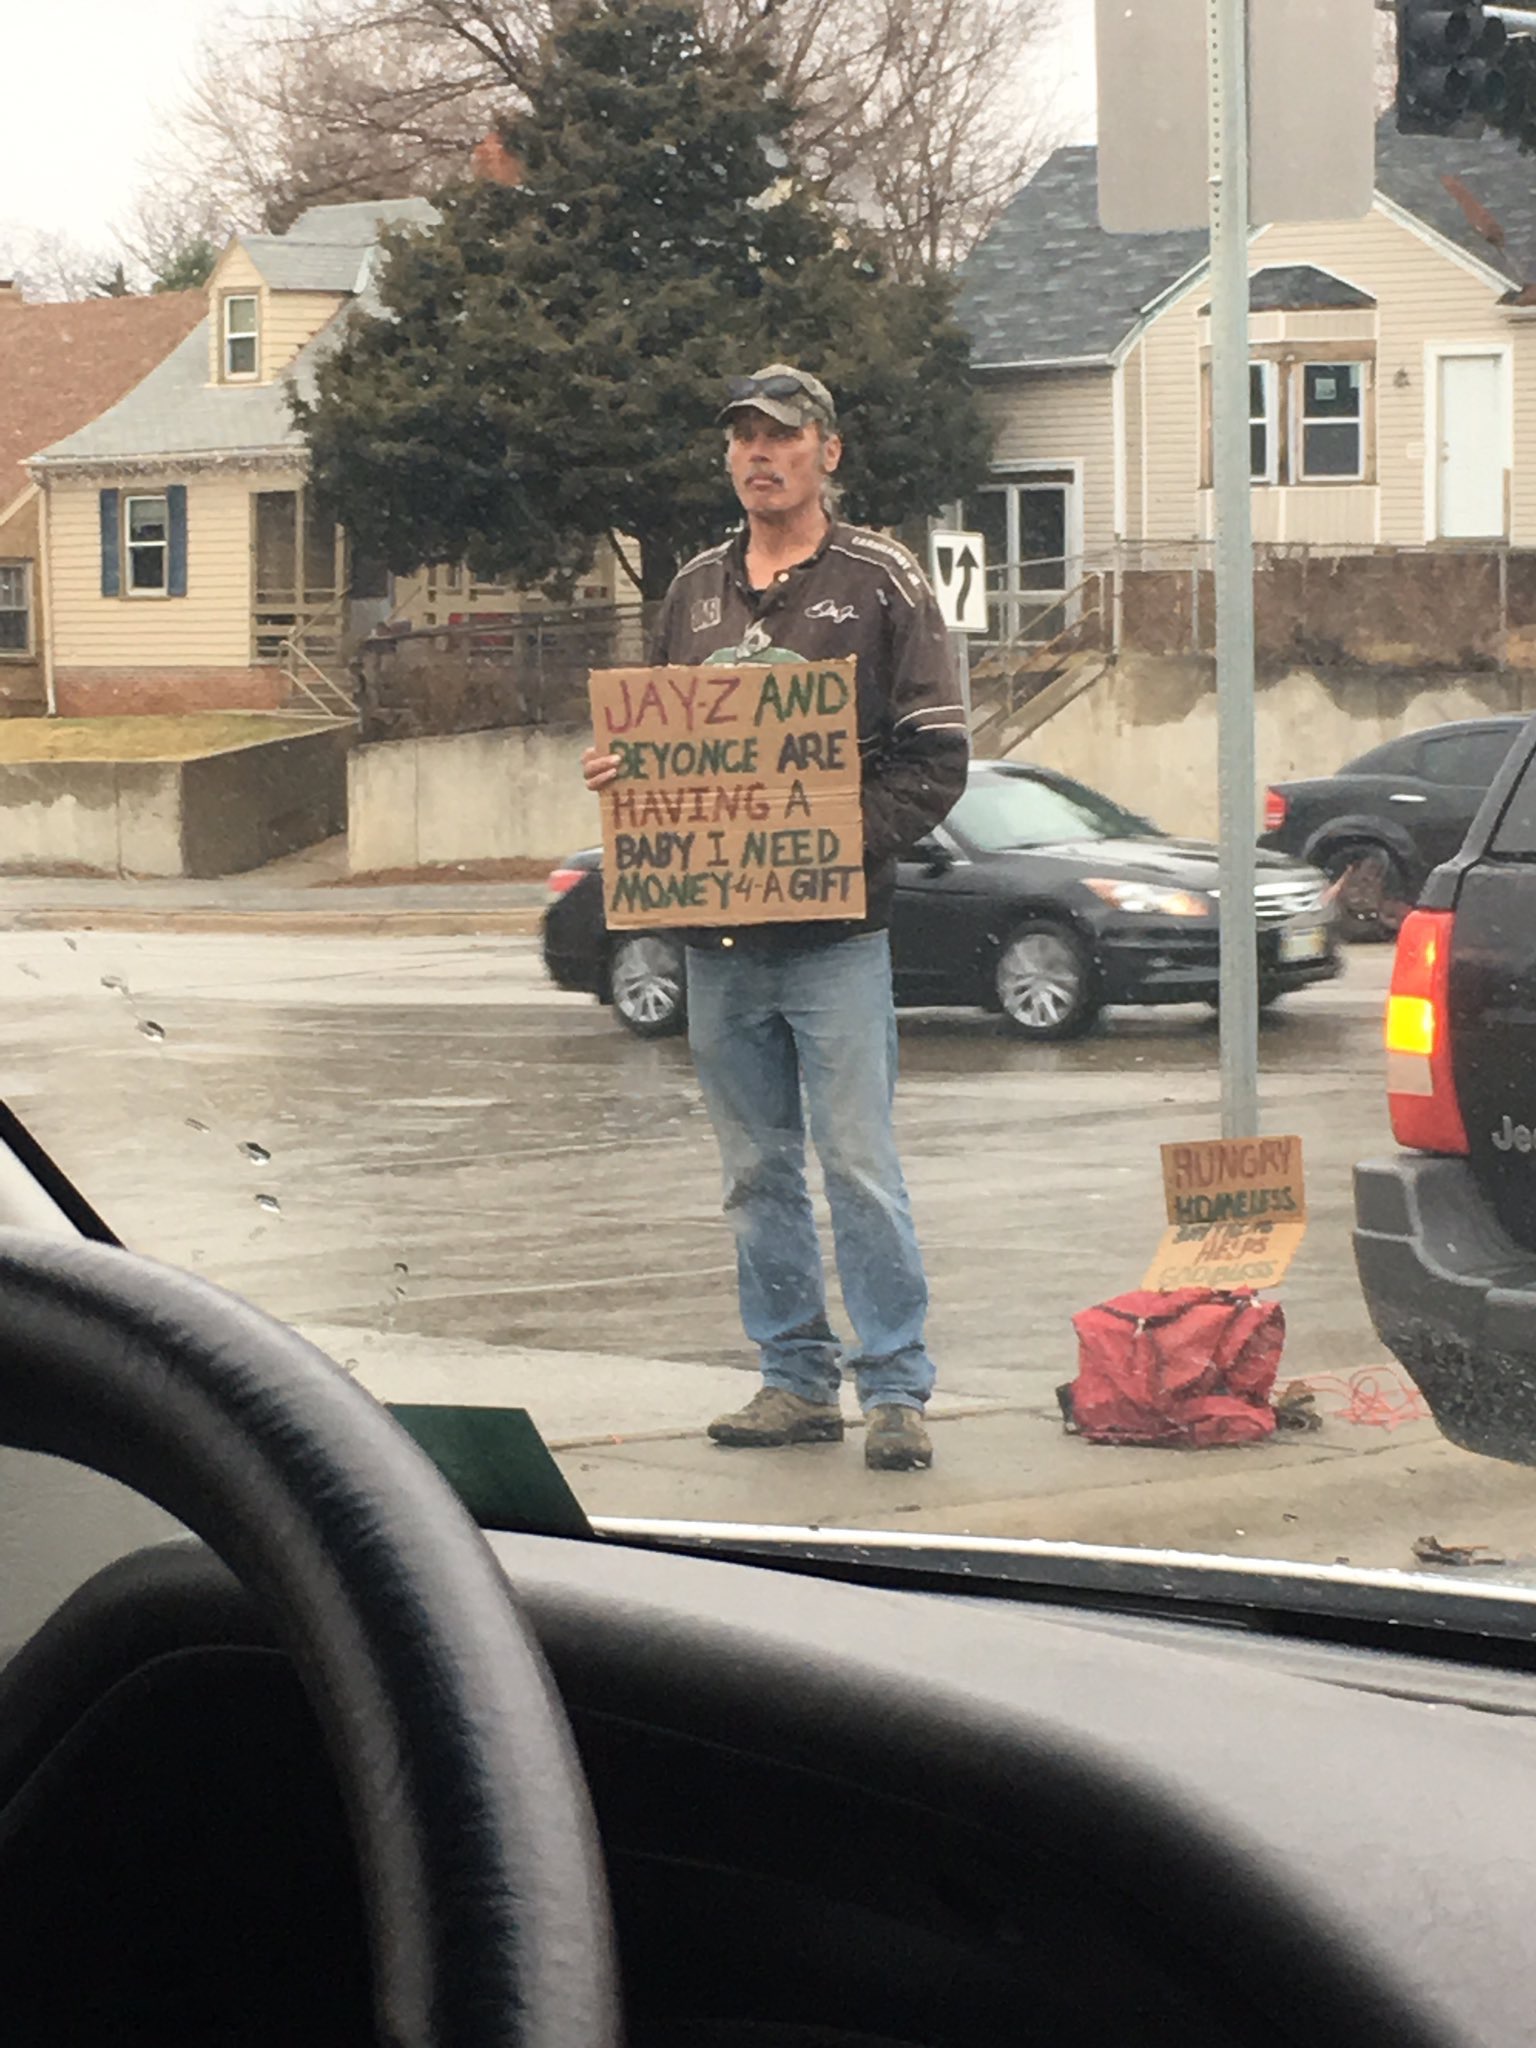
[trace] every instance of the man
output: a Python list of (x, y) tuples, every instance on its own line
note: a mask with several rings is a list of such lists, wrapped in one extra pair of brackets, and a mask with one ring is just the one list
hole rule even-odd
[[(652, 648), (653, 665), (856, 658), (867, 909), (864, 919), (687, 932), (689, 1038), (723, 1161), (726, 1212), (736, 1232), (742, 1323), (760, 1352), (763, 1386), (745, 1407), (710, 1424), (709, 1436), (726, 1445), (768, 1446), (842, 1439), (840, 1348), (828, 1321), (822, 1260), (806, 1180), (802, 1089), (827, 1188), (841, 1289), (860, 1344), (852, 1363), (866, 1424), (865, 1461), (872, 1469), (907, 1470), (933, 1462), (923, 1415), (935, 1378), (924, 1337), (927, 1288), (891, 1122), (898, 1053), (887, 932), (898, 855), (945, 817), (964, 787), (969, 742), (940, 611), (909, 551), (835, 518), (832, 479), (843, 451), (831, 395), (818, 379), (789, 365), (776, 364), (728, 386), (726, 466), (747, 518), (735, 538), (689, 561), (670, 586)], [(588, 787), (599, 790), (618, 773), (618, 758), (588, 748), (583, 765)]]

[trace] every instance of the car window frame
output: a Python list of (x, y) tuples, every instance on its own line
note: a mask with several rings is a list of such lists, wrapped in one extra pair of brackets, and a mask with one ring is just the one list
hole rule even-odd
[[(1483, 856), (1492, 861), (1523, 865), (1536, 864), (1536, 751), (1529, 744), (1522, 746), (1517, 737), (1503, 765), (1504, 769), (1513, 768), (1513, 778), (1499, 805), (1497, 815), (1488, 832)], [(1533, 828), (1529, 848), (1507, 846), (1500, 843), (1513, 808), (1527, 785), (1532, 793)], [(1521, 757), (1516, 766), (1513, 758), (1518, 751)]]
[[(1333, 779), (1356, 777), (1420, 777), (1424, 734), (1404, 735), (1385, 741), (1344, 765)], [(1393, 758), (1396, 749), (1402, 749), (1401, 758)]]
[[(1070, 798), (1079, 791), (1122, 812), (1127, 819), (1135, 821), (1139, 829), (1134, 832), (1120, 835), (1162, 841), (1172, 837), (1153, 822), (1131, 812), (1116, 799), (1070, 775), (1031, 763), (999, 763), (1005, 773), (968, 780), (967, 791), (988, 782), (1029, 782)], [(955, 812), (945, 822), (952, 837), (962, 845), (968, 860), (977, 856), (990, 858), (1004, 852), (1028, 853), (1047, 850), (1052, 846), (1072, 843), (1067, 841), (1047, 841), (1034, 844), (996, 848), (987, 847), (969, 836), (955, 822)], [(963, 802), (963, 797), (957, 801), (956, 810)]]
[(1480, 727), (1470, 732), (1437, 734), (1425, 740), (1423, 752), (1423, 779), (1434, 787), (1447, 789), (1490, 788), (1515, 737), (1512, 733), (1504, 741), (1503, 750), (1485, 779), (1480, 775), (1472, 776), (1464, 772), (1450, 777), (1433, 772), (1433, 758), (1437, 749), (1472, 748), (1479, 740), (1503, 738), (1501, 727)]

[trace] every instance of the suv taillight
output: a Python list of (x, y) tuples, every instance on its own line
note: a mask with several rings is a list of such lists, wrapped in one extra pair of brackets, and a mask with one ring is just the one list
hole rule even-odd
[(1467, 1154), (1469, 1147), (1456, 1094), (1451, 1058), (1448, 995), (1453, 914), (1448, 911), (1415, 910), (1405, 919), (1399, 934), (1386, 1015), (1387, 1085), (1392, 1132), (1399, 1144), (1410, 1149), (1449, 1154)]
[(1264, 828), (1267, 833), (1276, 833), (1284, 827), (1288, 812), (1288, 803), (1283, 793), (1273, 788), (1267, 788), (1265, 797)]

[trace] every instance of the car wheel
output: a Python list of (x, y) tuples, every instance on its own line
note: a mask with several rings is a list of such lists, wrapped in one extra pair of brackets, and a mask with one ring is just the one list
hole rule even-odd
[(616, 940), (611, 957), (609, 979), (613, 1006), (624, 1025), (639, 1038), (657, 1038), (679, 1033), (686, 1024), (686, 975), (683, 949), (675, 939), (655, 933), (635, 933)]
[(1092, 961), (1080, 940), (1065, 926), (1041, 921), (1020, 927), (1006, 942), (999, 954), (994, 975), (995, 995), (1007, 1028), (1020, 1036), (1042, 1040), (1060, 1040), (1078, 1036), (1090, 1027), (1100, 1010)]
[(1334, 897), (1342, 935), (1347, 939), (1373, 941), (1393, 937), (1408, 907), (1409, 888), (1400, 863), (1386, 848), (1372, 841), (1346, 842), (1328, 852), (1322, 864), (1334, 888)]

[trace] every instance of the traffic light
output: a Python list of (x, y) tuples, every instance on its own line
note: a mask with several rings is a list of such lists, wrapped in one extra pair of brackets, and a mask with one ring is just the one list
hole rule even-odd
[(1483, 120), (1501, 114), (1507, 86), (1501, 62), (1507, 36), (1503, 21), (1469, 0), (1396, 0), (1398, 31), (1397, 125), (1400, 132), (1443, 135), (1478, 131)]
[(1528, 153), (1536, 152), (1536, 44), (1526, 35), (1510, 38), (1501, 62), (1505, 88), (1502, 104), (1489, 114), (1489, 124)]

